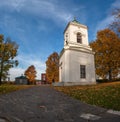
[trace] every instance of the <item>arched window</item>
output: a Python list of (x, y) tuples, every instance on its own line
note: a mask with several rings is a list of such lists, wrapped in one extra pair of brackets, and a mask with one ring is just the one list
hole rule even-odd
[(81, 33), (77, 33), (77, 43), (82, 43), (82, 37)]

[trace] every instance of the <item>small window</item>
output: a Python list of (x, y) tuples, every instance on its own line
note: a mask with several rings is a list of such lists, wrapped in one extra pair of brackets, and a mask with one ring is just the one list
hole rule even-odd
[(86, 78), (86, 66), (84, 65), (80, 65), (80, 78)]
[(82, 38), (81, 33), (77, 33), (77, 43), (82, 43)]
[(68, 33), (66, 33), (66, 41), (68, 41)]

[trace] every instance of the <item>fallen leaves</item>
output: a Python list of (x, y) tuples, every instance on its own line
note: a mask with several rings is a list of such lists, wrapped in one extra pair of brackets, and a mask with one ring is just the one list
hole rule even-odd
[(80, 100), (81, 101), (85, 102), (89, 104), (100, 106), (105, 108), (117, 110), (120, 110), (120, 82), (115, 82), (111, 83), (104, 83), (96, 85), (88, 86), (77, 86), (61, 87), (56, 87), (54, 88), (69, 95), (70, 96)]

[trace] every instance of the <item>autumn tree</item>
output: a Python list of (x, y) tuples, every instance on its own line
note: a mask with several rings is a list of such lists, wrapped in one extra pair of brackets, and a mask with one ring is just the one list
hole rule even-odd
[(28, 67), (24, 74), (28, 79), (30, 84), (35, 84), (36, 80), (35, 82), (36, 74), (37, 73), (34, 66), (35, 65), (32, 65)]
[(53, 81), (58, 82), (59, 80), (59, 56), (57, 52), (55, 52), (51, 54), (48, 58), (46, 62), (46, 75), (47, 79), (51, 84)]
[(13, 41), (12, 42), (10, 38), (8, 38), (5, 40), (3, 35), (0, 35), (0, 85), (2, 81), (2, 80), (6, 78), (9, 70), (11, 68), (18, 65), (18, 61), (16, 60), (13, 59), (17, 56), (18, 45)]
[(116, 77), (120, 72), (120, 39), (114, 32), (109, 29), (103, 29), (105, 30), (98, 31), (97, 34), (97, 38), (94, 42), (93, 41), (90, 45), (95, 53), (95, 60), (96, 70), (96, 74), (102, 77), (103, 78), (107, 78), (109, 75), (109, 80), (114, 79), (112, 78), (116, 78)]
[(114, 9), (114, 11), (112, 12), (113, 18), (114, 16), (114, 20), (109, 26), (110, 30), (111, 28), (120, 38), (120, 8), (118, 8)]

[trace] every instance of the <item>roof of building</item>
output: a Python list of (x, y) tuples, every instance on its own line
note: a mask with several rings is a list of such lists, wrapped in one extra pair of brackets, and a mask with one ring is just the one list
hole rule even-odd
[(74, 16), (74, 19), (68, 23), (64, 31), (64, 34), (70, 24), (82, 27), (83, 28), (87, 28), (87, 26), (82, 24), (78, 21), (77, 20)]
[(76, 17), (74, 17), (74, 20), (72, 22), (79, 24), (82, 24), (80, 22), (76, 20)]
[(16, 79), (27, 79), (26, 76), (22, 76), (24, 75), (14, 78)]

